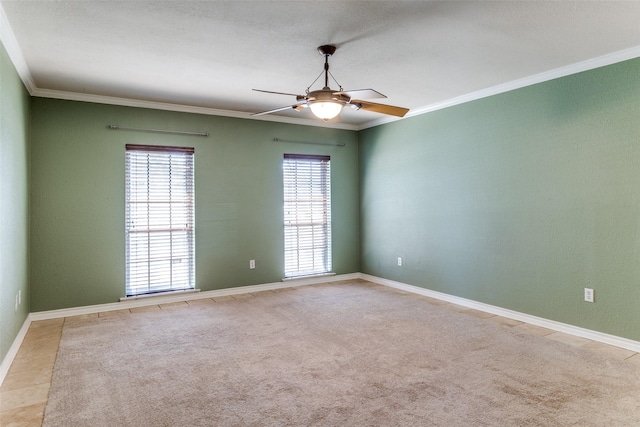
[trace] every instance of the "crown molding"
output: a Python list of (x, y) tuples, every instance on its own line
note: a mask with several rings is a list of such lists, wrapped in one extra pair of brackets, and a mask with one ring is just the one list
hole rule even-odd
[(95, 103), (180, 112), (256, 120), (283, 123), (306, 126), (324, 127), (356, 131), (359, 127), (353, 124), (341, 123), (326, 123), (318, 120), (276, 116), (251, 116), (251, 113), (194, 106), (126, 98), (90, 94), (38, 88), (31, 74), (10, 24), (0, 2), (0, 40), (4, 46), (17, 72), (30, 95), (36, 97), (59, 99)]
[(23, 83), (30, 94), (37, 88), (25, 61), (14, 34), (1, 3), (0, 4), (0, 39), (6, 50)]
[(143, 100), (82, 93), (37, 88), (33, 91), (32, 96), (37, 97), (58, 99), (75, 101), (142, 108), (209, 115), (255, 120), (276, 122), (308, 126), (325, 127), (342, 129), (347, 130), (358, 130), (356, 125), (344, 123), (335, 123), (327, 124), (317, 120), (292, 118), (277, 116), (251, 116), (251, 113), (230, 110), (226, 110), (195, 106), (152, 101)]
[(514, 90), (566, 76), (640, 57), (640, 46), (636, 46), (526, 77), (501, 84), (410, 110), (404, 118), (386, 116), (357, 125), (344, 123), (326, 123), (316, 120), (277, 116), (251, 116), (251, 113), (194, 106), (81, 93), (37, 88), (0, 2), (0, 38), (21, 79), (31, 96), (134, 107), (228, 117), (284, 123), (297, 125), (322, 127), (358, 131), (397, 121)]
[[(544, 82), (617, 63), (633, 59), (640, 57), (640, 45), (630, 48), (611, 53), (544, 72), (522, 78), (456, 97), (438, 102), (430, 105), (410, 110), (404, 118), (408, 118), (417, 116), (438, 110), (507, 92)], [(366, 123), (357, 129), (360, 130), (396, 121), (402, 119), (391, 117), (383, 117)]]

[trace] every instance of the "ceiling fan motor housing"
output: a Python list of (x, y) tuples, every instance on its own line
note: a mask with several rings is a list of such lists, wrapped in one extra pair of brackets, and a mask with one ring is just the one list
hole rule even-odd
[(310, 101), (330, 101), (345, 102), (343, 103), (349, 102), (350, 98), (349, 96), (343, 93), (338, 92), (328, 87), (324, 87), (323, 89), (310, 92), (307, 97)]

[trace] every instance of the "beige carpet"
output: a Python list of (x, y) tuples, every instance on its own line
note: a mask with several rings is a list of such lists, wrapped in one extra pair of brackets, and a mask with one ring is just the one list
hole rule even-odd
[(378, 286), (355, 282), (281, 292), (259, 293), (255, 297), (117, 317), (65, 322), (44, 420), (44, 426), (601, 426), (640, 426), (640, 370), (632, 365), (466, 315)]

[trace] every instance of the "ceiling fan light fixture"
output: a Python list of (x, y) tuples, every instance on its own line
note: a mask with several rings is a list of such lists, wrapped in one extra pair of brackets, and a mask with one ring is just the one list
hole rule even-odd
[(335, 118), (341, 111), (343, 107), (343, 104), (338, 102), (332, 101), (314, 101), (316, 102), (311, 102), (309, 106), (314, 115), (319, 118), (326, 121)]

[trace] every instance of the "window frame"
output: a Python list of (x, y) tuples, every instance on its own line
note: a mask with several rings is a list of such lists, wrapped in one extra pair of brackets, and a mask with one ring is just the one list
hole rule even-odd
[(125, 153), (125, 296), (130, 297), (151, 294), (195, 289), (195, 149), (190, 147), (126, 144)]
[(283, 208), (284, 230), (284, 278), (289, 279), (315, 275), (332, 274), (332, 235), (331, 212), (331, 167), (330, 156), (321, 155), (284, 154), (283, 165)]

